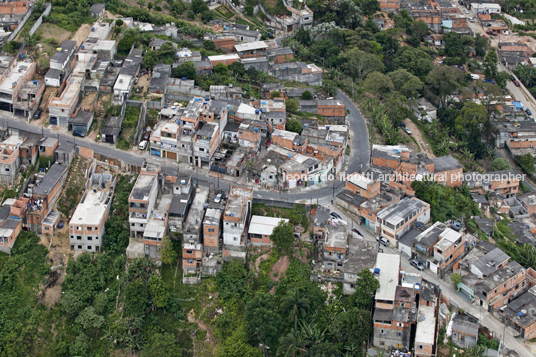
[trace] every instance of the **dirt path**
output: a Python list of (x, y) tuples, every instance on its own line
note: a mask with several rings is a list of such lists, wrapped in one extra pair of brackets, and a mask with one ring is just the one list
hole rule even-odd
[[(217, 291), (214, 295), (210, 295), (211, 299), (210, 298), (210, 303), (205, 306), (204, 307), (200, 314), (196, 317), (195, 321), (198, 325), (199, 329), (206, 332), (206, 335), (208, 339), (208, 348), (212, 351), (208, 351), (212, 354), (214, 351), (216, 346), (216, 342), (211, 329), (207, 324), (202, 321), (200, 317), (202, 316), (207, 309), (212, 307), (214, 301), (217, 301), (218, 293)], [(194, 336), (193, 341), (193, 351), (197, 351), (196, 342)]]
[[(270, 276), (272, 280), (278, 282), (284, 273), (285, 273), (289, 266), (290, 261), (289, 257), (285, 255), (284, 257), (279, 258), (277, 262), (273, 265), (272, 269), (270, 272)], [(270, 291), (271, 295), (275, 294), (275, 284)]]
[(83, 24), (77, 31), (73, 36), (72, 40), (77, 42), (77, 46), (78, 46), (86, 39), (88, 35), (91, 30), (91, 25), (89, 24)]
[(409, 129), (412, 133), (412, 135), (416, 140), (422, 152), (428, 156), (430, 158), (435, 158), (433, 151), (425, 140), (420, 130), (411, 119), (406, 119), (404, 122)]

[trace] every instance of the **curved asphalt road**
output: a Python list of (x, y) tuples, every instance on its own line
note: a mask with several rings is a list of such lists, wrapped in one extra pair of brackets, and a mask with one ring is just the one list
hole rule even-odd
[[(150, 155), (145, 157), (127, 152), (86, 139), (77, 138), (67, 134), (59, 133), (27, 123), (23, 119), (0, 115), (0, 127), (4, 129), (8, 127), (35, 133), (42, 133), (48, 136), (57, 138), (63, 145), (74, 144), (78, 146), (92, 149), (96, 153), (121, 160), (126, 163), (139, 166), (145, 161), (154, 161)], [(368, 132), (366, 124), (361, 114), (353, 102), (344, 94), (340, 92), (336, 97), (343, 100), (350, 113), (348, 120), (349, 126), (352, 133), (349, 143), (351, 147), (351, 155), (347, 163), (347, 172), (352, 173), (368, 167), (370, 157)], [(320, 184), (319, 186), (288, 193), (275, 191), (255, 190), (253, 196), (257, 198), (282, 200), (290, 202), (310, 202), (329, 203), (333, 196), (342, 190), (344, 183), (336, 180), (332, 185), (326, 184)], [(218, 185), (219, 189), (227, 190), (233, 181), (222, 179), (216, 182), (216, 178), (199, 173), (198, 178)], [(179, 168), (178, 164), (164, 159), (161, 166), (168, 172), (173, 173), (177, 172)], [(190, 172), (197, 178), (196, 170), (192, 168)]]

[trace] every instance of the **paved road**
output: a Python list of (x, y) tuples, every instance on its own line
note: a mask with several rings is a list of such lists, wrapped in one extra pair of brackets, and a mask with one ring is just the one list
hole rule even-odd
[(349, 173), (365, 171), (369, 166), (370, 156), (370, 148), (368, 128), (360, 112), (354, 103), (346, 94), (339, 90), (336, 98), (341, 99), (345, 102), (347, 108), (350, 112), (348, 119), (350, 129), (352, 134), (349, 142), (351, 147), (351, 158), (348, 164), (347, 172)]
[[(60, 133), (40, 127), (28, 123), (19, 117), (0, 116), (0, 126), (4, 128), (9, 127), (35, 133), (42, 133), (48, 136), (57, 137), (62, 145), (74, 144), (78, 146), (92, 149), (96, 153), (110, 157), (116, 158), (128, 164), (140, 166), (145, 160), (153, 162), (160, 162), (165, 171), (174, 174), (180, 170), (190, 172), (193, 176), (202, 180), (213, 182), (215, 186), (222, 190), (227, 190), (232, 182), (230, 177), (218, 180), (214, 177), (209, 175), (206, 169), (197, 169), (185, 164), (181, 164), (149, 155), (147, 151), (141, 155), (120, 150), (104, 144), (87, 139), (76, 138), (69, 134)], [(347, 172), (351, 173), (360, 170), (361, 166), (366, 170), (370, 158), (368, 132), (367, 127), (361, 114), (353, 102), (343, 93), (339, 93), (337, 98), (344, 100), (349, 111), (348, 121), (353, 134), (350, 141), (351, 151)], [(254, 197), (259, 198), (303, 203), (314, 202), (321, 204), (329, 204), (336, 194), (342, 190), (344, 183), (340, 181), (328, 183), (322, 183), (313, 187), (298, 190), (289, 193), (273, 191), (255, 190)]]

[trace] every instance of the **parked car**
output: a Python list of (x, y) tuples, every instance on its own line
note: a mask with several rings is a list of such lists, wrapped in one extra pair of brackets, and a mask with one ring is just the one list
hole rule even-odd
[(493, 31), (489, 30), (488, 31), (487, 29), (486, 34), (493, 35)]
[(464, 9), (464, 13), (467, 14), (470, 12), (466, 9)]
[(139, 144), (139, 149), (141, 150), (145, 150), (147, 148), (148, 142), (146, 140), (142, 140)]
[(342, 219), (340, 215), (335, 212), (331, 212), (331, 216), (337, 219)]
[(35, 119), (39, 119), (42, 113), (42, 110), (41, 109), (37, 109), (35, 113), (34, 114), (33, 118)]
[(412, 135), (412, 133), (409, 128), (405, 128), (405, 132), (409, 135)]
[(410, 264), (419, 270), (422, 271), (426, 268), (425, 267), (419, 260), (415, 259), (413, 259)]
[(513, 83), (516, 87), (520, 87), (520, 83), (516, 80), (514, 80)]
[(358, 230), (354, 228), (353, 230), (352, 228), (352, 231), (360, 236), (362, 236), (363, 238), (363, 236)]
[(146, 131), (145, 135), (144, 136), (144, 140), (149, 141), (152, 131)]
[(516, 81), (516, 79), (512, 74), (510, 78), (512, 82)]
[(400, 126), (400, 127), (405, 129), (406, 128), (406, 124), (405, 123), (401, 123)]
[(472, 23), (475, 21), (473, 17), (469, 17), (469, 21)]
[(79, 137), (83, 137), (81, 138), (85, 137), (85, 133), (84, 133), (80, 131), (77, 130), (73, 131), (73, 136)]
[(382, 236), (379, 240), (380, 243), (387, 247), (388, 247), (390, 243), (389, 244), (389, 240), (383, 237)]
[(530, 109), (528, 108), (525, 109), (526, 114), (530, 116), (531, 114), (532, 116), (532, 113)]
[(217, 194), (214, 199), (215, 204), (216, 203), (220, 203), (222, 199), (222, 194), (220, 193), (221, 194)]
[(274, 37), (274, 36), (271, 32), (267, 32), (267, 34), (268, 38), (273, 39)]

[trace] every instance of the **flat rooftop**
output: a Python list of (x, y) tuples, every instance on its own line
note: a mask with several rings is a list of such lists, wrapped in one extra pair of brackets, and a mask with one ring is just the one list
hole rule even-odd
[(380, 283), (380, 287), (376, 292), (375, 300), (379, 300), (394, 301), (396, 290), (398, 284), (400, 261), (400, 255), (396, 254), (378, 253), (376, 260), (375, 268), (381, 269), (377, 277)]
[(366, 269), (372, 269), (374, 268), (378, 252), (378, 243), (351, 237), (348, 240), (348, 244), (347, 261), (345, 262), (343, 267), (344, 273), (348, 273), (357, 274)]
[(53, 97), (50, 102), (49, 106), (68, 106), (79, 93), (80, 91), (80, 86), (82, 79), (81, 77), (72, 77), (68, 80), (68, 84), (67, 86), (59, 97)]
[(13, 94), (13, 88), (19, 84), (19, 81), (25, 77), (28, 70), (33, 64), (31, 60), (25, 59), (26, 60), (16, 62), (11, 70), (3, 81), (0, 85), (0, 91), (4, 93)]
[(253, 190), (248, 188), (245, 188), (237, 186), (231, 186), (228, 199), (227, 204), (225, 208), (225, 217), (236, 217), (241, 220), (243, 214), (247, 213), (245, 207), (247, 204), (252, 198)]
[(183, 230), (184, 232), (193, 233), (198, 232), (200, 228), (203, 221), (204, 215), (204, 204), (206, 203), (209, 192), (209, 187), (199, 185), (197, 191), (191, 205)]
[(87, 192), (84, 198), (78, 205), (70, 221), (70, 225), (82, 224), (87, 225), (98, 226), (106, 214), (108, 205), (111, 201), (109, 195), (110, 191), (106, 189), (104, 190), (98, 190), (95, 192), (91, 187)]
[(153, 186), (157, 184), (157, 177), (153, 175), (146, 175), (142, 174), (138, 176), (138, 177), (130, 195), (129, 200), (133, 200), (148, 201), (150, 193), (153, 187)]
[(367, 190), (368, 185), (370, 185), (374, 183), (374, 181), (370, 179), (369, 179), (365, 176), (358, 173), (353, 173), (348, 177), (348, 181), (362, 189)]
[(246, 43), (241, 43), (234, 46), (236, 51), (239, 52), (254, 50), (260, 49), (264, 49), (268, 48), (268, 45), (263, 41), (256, 41), (252, 42)]
[(422, 304), (419, 307), (417, 322), (417, 326), (415, 342), (416, 345), (420, 344), (433, 345), (435, 340), (435, 330), (436, 320), (434, 311), (435, 307)]
[(378, 218), (381, 219), (387, 223), (391, 224), (395, 227), (402, 222), (409, 218), (414, 216), (414, 214), (419, 212), (423, 210), (426, 206), (423, 202), (417, 199), (415, 200), (407, 197), (382, 211), (377, 214)]
[(212, 226), (219, 225), (221, 219), (222, 211), (221, 209), (213, 208), (208, 208), (205, 213), (205, 217), (203, 223), (205, 225), (210, 225)]

